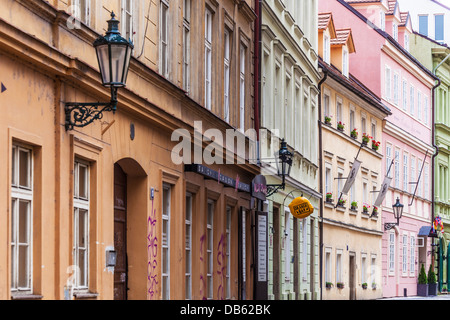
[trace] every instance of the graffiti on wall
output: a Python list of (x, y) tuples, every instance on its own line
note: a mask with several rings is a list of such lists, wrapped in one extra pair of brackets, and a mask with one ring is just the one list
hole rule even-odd
[(147, 247), (148, 263), (147, 269), (148, 293), (148, 297), (151, 301), (156, 295), (158, 282), (157, 277), (157, 269), (156, 271), (157, 264), (158, 242), (156, 224), (157, 221), (156, 216), (156, 209), (153, 208), (154, 202), (152, 198), (152, 207), (150, 215), (148, 218), (147, 229), (147, 235), (148, 233), (147, 241), (148, 249)]
[(226, 275), (226, 266), (225, 262), (226, 248), (226, 238), (223, 233), (218, 244), (216, 260), (217, 260), (218, 267), (217, 274), (219, 277), (219, 281), (220, 281), (217, 293), (217, 299), (222, 300), (224, 299), (224, 278)]

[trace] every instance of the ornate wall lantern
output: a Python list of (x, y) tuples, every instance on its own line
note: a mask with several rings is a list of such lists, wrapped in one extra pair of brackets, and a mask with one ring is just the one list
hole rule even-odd
[(396, 201), (396, 203), (391, 207), (393, 207), (393, 211), (394, 217), (397, 221), (396, 223), (385, 223), (384, 226), (385, 231), (392, 229), (394, 227), (399, 225), (399, 220), (401, 219), (403, 211), (404, 205), (400, 203), (400, 199), (398, 197)]
[(293, 154), (287, 149), (287, 144), (283, 138), (281, 142), (281, 147), (278, 153), (278, 156), (275, 157), (276, 161), (277, 169), (277, 175), (282, 178), (282, 183), (274, 185), (267, 185), (268, 191), (267, 197), (275, 193), (280, 189), (285, 190), (285, 182), (286, 176), (289, 176), (291, 169), (293, 161)]
[(66, 117), (65, 124), (66, 131), (71, 130), (75, 127), (83, 127), (88, 125), (97, 119), (102, 119), (104, 111), (111, 111), (115, 113), (117, 106), (117, 92), (118, 88), (125, 87), (128, 73), (131, 54), (134, 47), (132, 43), (121, 36), (118, 26), (120, 22), (116, 20), (114, 12), (111, 12), (111, 18), (108, 22), (108, 30), (105, 36), (101, 36), (94, 41), (93, 45), (96, 51), (103, 86), (111, 88), (111, 100), (107, 103), (80, 103), (68, 102), (65, 106), (65, 113)]

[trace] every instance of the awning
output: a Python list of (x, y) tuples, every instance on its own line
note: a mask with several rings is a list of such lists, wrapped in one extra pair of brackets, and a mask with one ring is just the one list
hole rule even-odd
[(418, 236), (427, 237), (436, 237), (436, 234), (432, 232), (432, 227), (430, 226), (422, 226), (419, 231)]

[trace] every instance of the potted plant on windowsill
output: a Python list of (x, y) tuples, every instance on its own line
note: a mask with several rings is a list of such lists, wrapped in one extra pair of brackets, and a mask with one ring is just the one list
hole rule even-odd
[(330, 116), (325, 116), (325, 124), (327, 125), (331, 125), (331, 121), (332, 117)]
[(357, 129), (355, 128), (350, 132), (350, 136), (354, 139), (357, 139), (358, 135)]
[(336, 288), (343, 289), (344, 287), (344, 283), (342, 282), (337, 282), (336, 286), (338, 287)]
[(326, 194), (326, 202), (328, 203), (332, 203), (333, 201), (332, 197), (332, 193), (330, 192)]
[(378, 209), (375, 205), (373, 208), (373, 212), (372, 215), (376, 217), (378, 214)]
[(340, 120), (337, 125), (337, 129), (342, 132), (343, 130), (344, 132), (345, 124), (343, 124)]
[(345, 206), (346, 200), (344, 199), (339, 199), (338, 202), (338, 206), (343, 207)]
[(362, 283), (362, 287), (364, 290), (367, 289), (367, 283)]
[(380, 144), (380, 142), (378, 141), (372, 140), (372, 149), (376, 151), (378, 151)]
[(372, 290), (376, 290), (377, 286), (375, 282), (373, 282), (372, 285)]
[(326, 289), (331, 289), (333, 286), (334, 285), (330, 282), (326, 282)]
[(371, 136), (370, 136), (365, 133), (363, 133), (362, 140), (363, 145), (367, 146), (367, 145), (371, 138)]
[(356, 201), (352, 201), (351, 204), (351, 210), (357, 210), (358, 206), (357, 202)]
[(430, 264), (427, 277), (428, 287), (428, 295), (431, 296), (436, 296), (437, 294), (437, 284), (436, 275), (432, 268), (432, 265)]
[(370, 206), (366, 204), (364, 204), (363, 207), (363, 213), (369, 214), (368, 213)]
[(427, 276), (425, 270), (423, 263), (419, 274), (417, 288), (417, 295), (420, 296), (428, 296), (428, 285)]

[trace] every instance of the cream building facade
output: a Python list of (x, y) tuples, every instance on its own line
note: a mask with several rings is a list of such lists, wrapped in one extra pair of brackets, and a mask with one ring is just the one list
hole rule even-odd
[[(268, 299), (282, 299), (315, 300), (320, 298), (319, 279), (319, 246), (318, 221), (321, 196), (318, 190), (319, 182), (318, 125), (318, 84), (320, 77), (318, 70), (317, 39), (317, 0), (298, 1), (292, 0), (266, 0), (262, 2), (261, 55), (261, 148), (262, 172), (266, 177), (268, 185), (282, 183), (276, 174), (274, 155), (280, 148), (281, 138), (286, 141), (289, 149), (294, 155), (291, 173), (286, 182), (286, 188), (269, 197), (264, 210), (269, 213), (269, 268)], [(306, 219), (300, 220), (293, 218), (289, 211), (288, 205), (293, 199), (302, 195), (310, 200), (315, 209), (314, 213)]]

